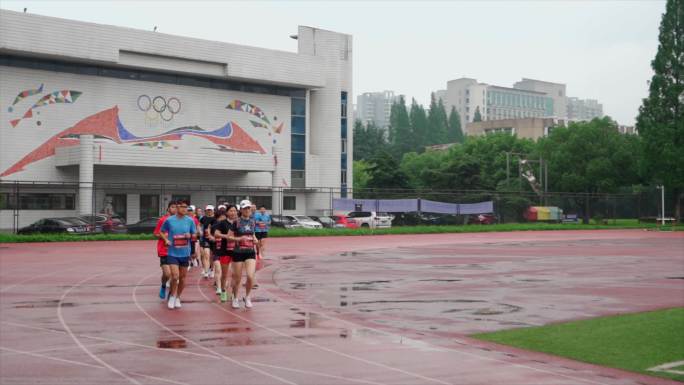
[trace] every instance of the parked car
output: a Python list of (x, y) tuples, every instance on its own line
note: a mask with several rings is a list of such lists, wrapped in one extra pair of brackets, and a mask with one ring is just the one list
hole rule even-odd
[(286, 216), (276, 215), (272, 215), (271, 220), (271, 227), (278, 228), (291, 229), (295, 229), (302, 228), (302, 225), (297, 223), (290, 219)]
[(322, 224), (324, 228), (343, 228), (343, 226), (338, 226), (335, 220), (328, 216), (310, 216), (310, 218), (317, 222)]
[(380, 212), (364, 211), (356, 211), (348, 213), (347, 218), (356, 222), (359, 226), (363, 228), (388, 228), (392, 226), (392, 220), (395, 218), (387, 213)]
[(47, 218), (39, 220), (28, 226), (19, 229), (18, 234), (48, 233), (64, 233), (86, 235), (91, 235), (97, 233), (96, 227), (76, 217), (64, 217), (62, 218)]
[(337, 226), (341, 226), (344, 228), (350, 228), (354, 229), (359, 228), (359, 225), (353, 220), (348, 219), (346, 216), (332, 216), (331, 218), (334, 220)]
[(136, 234), (153, 233), (159, 219), (159, 217), (149, 217), (145, 218), (138, 222), (127, 226), (127, 232), (130, 234)]
[(83, 215), (78, 217), (88, 223), (94, 224), (101, 227), (104, 233), (126, 233), (127, 229), (125, 219), (117, 215), (97, 214), (93, 215)]
[(283, 216), (302, 226), (302, 228), (309, 229), (318, 229), (323, 228), (323, 225), (320, 223), (307, 216), (301, 215), (294, 215), (290, 216)]

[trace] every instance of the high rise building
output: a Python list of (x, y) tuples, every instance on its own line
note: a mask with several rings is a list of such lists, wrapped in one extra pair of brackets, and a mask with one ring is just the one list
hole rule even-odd
[(567, 105), (568, 113), (568, 119), (575, 121), (586, 121), (591, 120), (594, 118), (599, 118), (603, 117), (603, 106), (597, 100), (591, 99), (581, 99), (574, 97), (569, 97)]
[(522, 80), (514, 84), (514, 88), (519, 89), (540, 92), (544, 93), (553, 99), (553, 108), (554, 106), (552, 117), (562, 119), (567, 118), (566, 85), (561, 83), (556, 83), (538, 80), (523, 78)]
[(389, 127), (390, 121), (391, 106), (398, 98), (393, 91), (383, 91), (381, 92), (368, 92), (357, 96), (356, 119), (360, 120), (365, 124), (371, 122), (376, 126), (381, 128), (385, 128)]
[(551, 117), (554, 113), (554, 99), (544, 92), (515, 88), (502, 87), (480, 83), (475, 79), (469, 78), (454, 79), (447, 83), (445, 106), (446, 110), (450, 112), (452, 105), (460, 115), (462, 127), (466, 127), (466, 123), (472, 122), (475, 116), (475, 112), (479, 109), (482, 120), (491, 120), (515, 118), (540, 117)]

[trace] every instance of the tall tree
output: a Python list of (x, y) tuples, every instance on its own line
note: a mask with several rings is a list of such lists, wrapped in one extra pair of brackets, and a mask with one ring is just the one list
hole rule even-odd
[(430, 135), (427, 115), (423, 106), (418, 104), (413, 98), (411, 105), (409, 119), (410, 117), (411, 131), (412, 135), (413, 151), (422, 152), (425, 145), (429, 144), (429, 135)]
[(398, 157), (405, 153), (412, 151), (414, 147), (413, 138), (409, 117), (404, 97), (400, 96), (398, 101), (393, 104), (391, 108), (390, 119), (390, 133), (392, 149), (393, 153)]
[(461, 128), (461, 120), (460, 116), (453, 105), (452, 107), (449, 116), (448, 120), (448, 124), (447, 143), (462, 143), (464, 140), (464, 136), (463, 132)]
[(386, 130), (378, 127), (373, 122), (369, 122), (364, 126), (362, 122), (356, 119), (354, 126), (354, 146), (353, 150), (354, 154), (354, 160), (368, 160), (374, 156), (379, 151), (387, 149), (388, 143), (386, 139)]
[(477, 106), (475, 111), (474, 113), (473, 122), (481, 122), (482, 120), (481, 112), (480, 111), (479, 106)]
[(367, 188), (408, 188), (409, 186), (407, 177), (401, 169), (398, 161), (387, 151), (380, 151), (370, 162), (370, 166), (366, 169), (368, 173)]
[(441, 98), (437, 101), (435, 94), (431, 93), (431, 101), (428, 116), (428, 137), (424, 144), (430, 145), (447, 143), (447, 125), (448, 125), (446, 112)]
[(638, 133), (644, 139), (643, 156), (649, 175), (655, 183), (664, 184), (666, 189), (671, 189), (677, 218), (682, 219), (682, 204), (684, 189), (684, 104), (677, 99), (684, 91), (684, 0), (667, 0), (666, 10), (661, 19), (658, 51), (651, 65), (655, 73), (650, 82), (649, 97), (643, 100), (637, 120)]

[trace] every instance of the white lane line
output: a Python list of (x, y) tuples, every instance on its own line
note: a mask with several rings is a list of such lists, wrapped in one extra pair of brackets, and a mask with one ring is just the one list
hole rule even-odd
[[(496, 358), (484, 356), (480, 354), (467, 352), (448, 347), (439, 346), (429, 342), (418, 340), (383, 330), (363, 325), (350, 321), (329, 315), (324, 313), (319, 310), (313, 310), (308, 305), (295, 303), (287, 300), (273, 293), (270, 289), (266, 288), (266, 292), (272, 297), (288, 305), (309, 311), (325, 318), (353, 326), (359, 329), (364, 329), (368, 330), (396, 338), (400, 338), (415, 344), (424, 344), (435, 348), (442, 349), (459, 354), (483, 360), (496, 362), (520, 368), (553, 375), (596, 385), (609, 385), (609, 384), (581, 378), (556, 372), (549, 370), (534, 367), (523, 364), (511, 362)], [(275, 273), (274, 270), (272, 279), (277, 288), (278, 287), (274, 277)]]
[[(70, 346), (66, 347), (55, 348), (36, 350), (28, 351), (24, 351), (22, 352), (35, 353), (35, 354), (42, 353), (47, 353), (68, 350), (78, 348), (78, 346)], [(102, 343), (97, 343), (86, 345), (89, 347), (95, 347), (99, 346), (112, 345), (112, 342), (100, 342)], [(2, 356), (5, 357), (15, 354), (10, 352), (7, 352)]]
[(374, 385), (383, 385), (385, 384), (372, 381), (345, 377), (327, 374), (326, 373), (316, 372), (285, 367), (249, 361), (244, 362), (251, 365), (260, 366), (287, 371), (317, 376), (334, 379), (343, 380), (350, 382), (354, 382), (358, 383)]
[(664, 372), (674, 374), (684, 375), (684, 370), (680, 370), (672, 369), (680, 366), (684, 366), (684, 360), (680, 361), (674, 362), (664, 364), (654, 367), (647, 369), (648, 371), (659, 372)]
[[(138, 309), (142, 312), (153, 322), (163, 329), (176, 336), (188, 342), (189, 342), (203, 350), (207, 351), (241, 367), (251, 370), (268, 377), (290, 385), (298, 385), (298, 384), (278, 376), (236, 360), (230, 357), (221, 354), (200, 344), (199, 343), (180, 334), (172, 330), (148, 313), (139, 303), (137, 299), (137, 288), (147, 279), (159, 273), (155, 272), (141, 279), (134, 288), (132, 294), (133, 300)], [(176, 310), (168, 310), (171, 311), (178, 311)]]
[[(69, 364), (80, 366), (83, 366), (100, 369), (108, 369), (103, 366), (65, 359), (50, 356), (33, 352), (24, 351), (3, 347), (0, 346), (0, 350), (10, 352), (14, 354), (19, 354), (31, 356), (43, 359), (47, 359)], [(181, 385), (191, 385), (186, 383), (170, 380), (153, 376), (150, 376), (138, 373), (132, 372), (128, 372), (132, 375), (142, 377), (159, 381), (171, 383)]]
[(240, 319), (245, 322), (264, 329), (276, 334), (295, 340), (299, 342), (319, 349), (330, 353), (356, 361), (383, 368), (392, 371), (398, 372), (405, 375), (426, 381), (438, 383), (445, 385), (451, 385), (451, 383), (425, 376), (381, 363), (369, 360), (332, 349), (280, 331), (241, 316), (236, 312), (225, 309), (206, 296), (199, 285), (199, 279), (197, 283), (197, 288), (202, 296), (212, 305), (216, 307), (222, 311), (232, 315), (235, 317)]
[(108, 271), (88, 277), (73, 285), (63, 293), (58, 303), (57, 312), (58, 317), (62, 326), (77, 345), (89, 356), (94, 360), (110, 370), (112, 372), (124, 378), (135, 385), (142, 385), (140, 382), (102, 360), (85, 347), (73, 332), (64, 319), (62, 309), (63, 309), (62, 305), (65, 299), (73, 289), (77, 288), (82, 284), (88, 281), (109, 273), (114, 271)]
[[(127, 341), (106, 338), (82, 334), (75, 334), (79, 337), (89, 339), (112, 342), (110, 343), (125, 345), (165, 352), (183, 354), (196, 356), (204, 358), (221, 359), (217, 356), (187, 351), (180, 349), (171, 349), (161, 348), (154, 346), (140, 344)], [(5, 321), (0, 321), (0, 323), (6, 324), (18, 327), (44, 331), (62, 334), (67, 334), (65, 331), (19, 324)]]

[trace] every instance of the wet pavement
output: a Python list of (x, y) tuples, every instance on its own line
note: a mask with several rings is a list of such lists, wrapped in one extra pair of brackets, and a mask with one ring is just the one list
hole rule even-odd
[(181, 310), (169, 311), (157, 296), (159, 276), (153, 242), (124, 242), (11, 245), (0, 251), (0, 384), (355, 384), (664, 384), (673, 382), (471, 340), (467, 334), (576, 319), (684, 305), (684, 234), (635, 231), (575, 231), (444, 235), (270, 239), (271, 256), (257, 275), (261, 287), (254, 294), (254, 309), (233, 310), (218, 301), (210, 282), (200, 278), (197, 269), (190, 272)]

